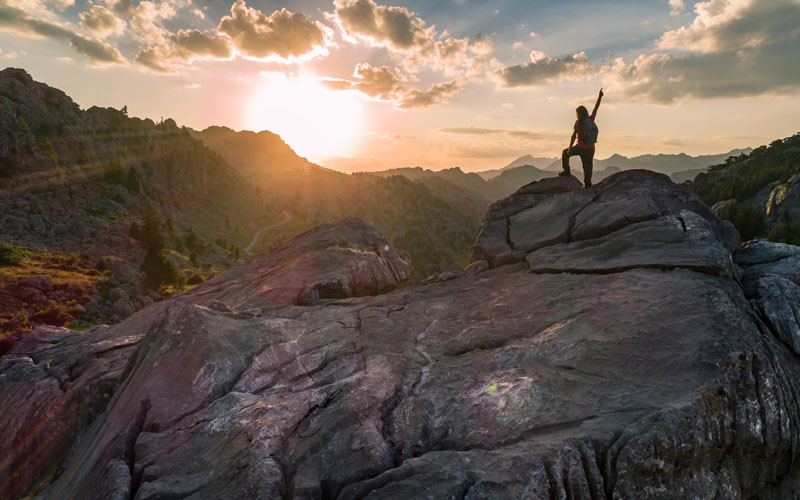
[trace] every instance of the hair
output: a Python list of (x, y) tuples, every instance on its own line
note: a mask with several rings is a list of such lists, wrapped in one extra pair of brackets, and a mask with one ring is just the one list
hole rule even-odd
[(585, 119), (589, 117), (588, 111), (585, 107), (585, 106), (581, 105), (576, 108), (576, 113), (578, 114), (578, 118), (580, 121), (584, 121)]

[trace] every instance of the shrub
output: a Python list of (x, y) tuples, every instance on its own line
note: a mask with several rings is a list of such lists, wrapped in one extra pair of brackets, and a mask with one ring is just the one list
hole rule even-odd
[(25, 256), (24, 251), (22, 247), (15, 246), (0, 240), (0, 266), (11, 266), (19, 264)]
[(40, 146), (44, 152), (48, 154), (54, 162), (58, 162), (58, 157), (54, 147), (48, 137), (42, 137), (40, 140)]
[(197, 285), (205, 281), (206, 279), (203, 275), (198, 272), (195, 272), (191, 274), (187, 280), (187, 284), (190, 285)]
[(789, 221), (785, 221), (773, 227), (768, 236), (769, 240), (774, 242), (789, 243), (795, 245), (800, 245), (800, 223), (793, 223)]
[(184, 241), (185, 246), (190, 249), (196, 249), (199, 241), (199, 239), (194, 231), (191, 227), (185, 230)]
[(7, 157), (0, 157), (0, 178), (6, 178), (11, 177), (12, 173), (14, 169), (14, 163), (11, 158)]
[(134, 239), (137, 240), (141, 240), (142, 238), (142, 229), (140, 225), (135, 221), (131, 223), (129, 231), (129, 236)]
[(95, 265), (95, 269), (103, 273), (107, 272), (111, 270), (111, 267), (108, 261), (104, 258), (100, 258)]
[(138, 174), (134, 167), (128, 169), (127, 175), (125, 181), (123, 185), (130, 191), (134, 193), (141, 193), (141, 185)]
[(186, 280), (179, 270), (167, 257), (161, 249), (150, 249), (145, 256), (143, 263), (141, 267), (147, 278), (147, 285), (156, 289), (160, 286), (165, 284), (182, 286)]
[(720, 219), (731, 221), (740, 233), (742, 240), (749, 240), (762, 235), (765, 230), (765, 223), (762, 214), (751, 205), (745, 202), (743, 203), (733, 202), (720, 213)]

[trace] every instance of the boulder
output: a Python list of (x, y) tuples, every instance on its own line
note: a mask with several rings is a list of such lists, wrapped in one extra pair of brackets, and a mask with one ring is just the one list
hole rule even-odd
[[(699, 198), (687, 189), (674, 183), (665, 175), (643, 170), (629, 170), (612, 175), (589, 189), (560, 189), (563, 184), (569, 185), (570, 178), (544, 179), (542, 189), (536, 190), (537, 194), (516, 194), (491, 206), (482, 224), (472, 255), (472, 261), (485, 260), (493, 267), (524, 260), (530, 252), (572, 242), (586, 242), (579, 246), (585, 248), (598, 245), (603, 238), (631, 225), (669, 216), (680, 221), (682, 211), (693, 212), (692, 219), (703, 228), (690, 234), (703, 234), (714, 239), (723, 253), (727, 255), (739, 246), (739, 235), (729, 222), (721, 222)], [(555, 187), (549, 192), (543, 188), (549, 184)]]
[(479, 274), (488, 270), (489, 266), (488, 262), (484, 260), (480, 260), (473, 262), (464, 269), (464, 274), (471, 275)]
[(739, 249), (734, 254), (735, 261), (742, 271), (742, 282), (744, 289), (748, 296), (755, 296), (760, 278), (769, 275), (782, 277), (800, 285), (800, 247), (788, 244), (754, 240), (747, 242)]
[(385, 293), (411, 277), (413, 268), (409, 257), (395, 249), (391, 242), (374, 227), (354, 218), (347, 218), (338, 222), (319, 226), (301, 235), (264, 256), (234, 267), (222, 276), (218, 276), (200, 285), (186, 295), (185, 301), (201, 304), (212, 295), (234, 309), (246, 309), (258, 307), (279, 307), (289, 305), (311, 305), (322, 301)]

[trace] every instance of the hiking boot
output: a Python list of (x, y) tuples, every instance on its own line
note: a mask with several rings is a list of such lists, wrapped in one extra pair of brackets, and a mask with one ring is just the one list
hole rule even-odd
[(572, 174), (568, 171), (562, 170), (563, 171), (559, 173), (558, 176), (566, 177), (570, 177), (571, 175)]

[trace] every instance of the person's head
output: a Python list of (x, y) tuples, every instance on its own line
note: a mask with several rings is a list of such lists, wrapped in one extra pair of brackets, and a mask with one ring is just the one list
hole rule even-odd
[(587, 109), (582, 105), (576, 108), (576, 115), (577, 119), (582, 121), (586, 119), (589, 115)]

